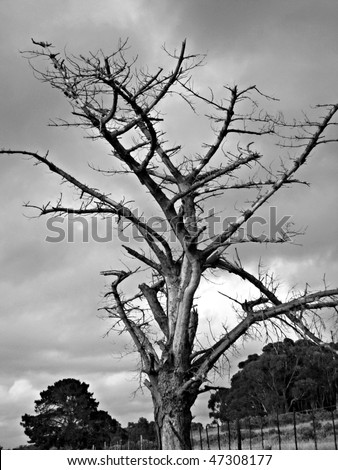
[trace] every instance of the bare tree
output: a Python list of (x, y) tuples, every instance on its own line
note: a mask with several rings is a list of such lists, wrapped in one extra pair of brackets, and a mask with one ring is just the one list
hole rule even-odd
[[(303, 182), (296, 178), (296, 173), (319, 145), (338, 141), (329, 133), (334, 127), (338, 104), (330, 104), (317, 107), (321, 117), (288, 124), (281, 115), (274, 116), (262, 111), (257, 101), (271, 99), (254, 86), (241, 89), (236, 86), (224, 86), (221, 99), (211, 91), (205, 94), (195, 89), (190, 75), (203, 63), (203, 56), (187, 54), (185, 41), (179, 51), (168, 54), (174, 65), (172, 70), (159, 69), (152, 73), (146, 68), (138, 68), (134, 59), (128, 59), (127, 43), (121, 43), (115, 53), (106, 56), (103, 52), (77, 57), (56, 53), (52, 44), (32, 40), (36, 49), (25, 53), (38, 77), (63, 93), (71, 104), (74, 121), (64, 120), (53, 123), (58, 126), (78, 126), (91, 130), (93, 138), (103, 138), (112, 148), (113, 170), (97, 170), (115, 177), (121, 173), (130, 174), (139, 189), (150, 195), (159, 216), (167, 223), (167, 230), (158, 230), (134, 210), (130, 202), (114, 200), (111, 195), (87, 185), (52, 162), (48, 156), (29, 151), (4, 149), (0, 153), (25, 155), (44, 165), (74, 187), (79, 196), (77, 205), (70, 207), (64, 205), (62, 199), (39, 206), (40, 214), (114, 215), (132, 225), (145, 244), (140, 250), (131, 243), (124, 245), (131, 268), (124, 270), (111, 269), (101, 273), (112, 278), (105, 308), (115, 328), (129, 333), (141, 358), (141, 372), (145, 378), (144, 383), (151, 393), (160, 447), (164, 449), (190, 449), (191, 408), (198, 395), (209, 388), (206, 384), (208, 374), (231, 347), (261, 324), (269, 325), (279, 331), (289, 328), (317, 343), (321, 342), (316, 326), (321, 320), (321, 313), (338, 306), (338, 289), (298, 292), (284, 299), (273, 276), (259, 270), (257, 277), (249, 272), (240, 260), (236, 247), (240, 243), (281, 243), (290, 241), (295, 234), (287, 227), (278, 237), (239, 237), (238, 233), (255, 214), (279, 189)], [(222, 326), (206, 346), (197, 340), (198, 316), (197, 304), (198, 289), (202, 276), (218, 270), (250, 283), (258, 293), (257, 297), (240, 300), (224, 291), (238, 306), (238, 323), (230, 330)], [(213, 136), (210, 142), (201, 142), (200, 152), (189, 157), (181, 146), (170, 144), (166, 139), (166, 117), (161, 111), (168, 96), (189, 105), (192, 113), (202, 110)], [(237, 216), (216, 233), (208, 233), (208, 209), (217, 203), (217, 198), (228, 194), (231, 189), (252, 195), (237, 209)], [(285, 151), (286, 158), (275, 171), (265, 162), (264, 156), (255, 149), (254, 138), (274, 138), (280, 151)], [(125, 281), (137, 275), (132, 259), (148, 270), (138, 288), (126, 295), (121, 288)], [(234, 146), (235, 138), (243, 143)]]

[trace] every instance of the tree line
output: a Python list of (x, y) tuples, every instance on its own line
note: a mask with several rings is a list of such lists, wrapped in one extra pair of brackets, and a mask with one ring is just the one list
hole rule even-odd
[(301, 340), (295, 341), (287, 338), (283, 341), (267, 344), (260, 355), (256, 354), (249, 355), (247, 359), (237, 364), (240, 370), (231, 378), (231, 387), (220, 389), (211, 395), (208, 406), (211, 410), (210, 417), (223, 421), (275, 413), (286, 413), (290, 411), (302, 411), (319, 408), (335, 409), (338, 386), (338, 356), (331, 350), (338, 350), (338, 343), (331, 343), (331, 349), (319, 346), (307, 340)]
[[(232, 378), (230, 388), (221, 388), (211, 394), (208, 404), (210, 411), (210, 417), (223, 422), (253, 416), (261, 416), (294, 411), (300, 412), (317, 408), (336, 409), (336, 401), (338, 389), (338, 357), (332, 350), (338, 351), (338, 343), (331, 343), (329, 348), (319, 346), (308, 340), (294, 340), (287, 338), (282, 341), (267, 344), (262, 350), (262, 354), (252, 354), (238, 364), (239, 370)], [(24, 414), (21, 422), (26, 434), (30, 439), (29, 443), (40, 449), (62, 448), (79, 449), (97, 448), (102, 449), (107, 446), (124, 445), (129, 442), (131, 448), (142, 440), (156, 443), (157, 437), (154, 422), (142, 417), (136, 422), (129, 422), (125, 428), (106, 411), (98, 409), (99, 404), (93, 397), (93, 393), (88, 391), (89, 385), (74, 378), (66, 378), (58, 381), (40, 393), (40, 399), (35, 401), (35, 415)], [(194, 428), (202, 425), (195, 422)]]

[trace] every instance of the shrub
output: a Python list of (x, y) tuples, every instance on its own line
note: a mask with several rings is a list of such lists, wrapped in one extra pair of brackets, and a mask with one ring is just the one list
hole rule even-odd
[(308, 440), (313, 440), (314, 438), (314, 432), (312, 427), (308, 426), (304, 426), (298, 430), (298, 435), (299, 439), (307, 441)]
[(322, 430), (321, 431), (323, 435), (323, 437), (327, 437), (328, 436), (333, 435), (333, 427), (332, 423), (328, 423), (330, 422), (326, 423), (322, 426)]

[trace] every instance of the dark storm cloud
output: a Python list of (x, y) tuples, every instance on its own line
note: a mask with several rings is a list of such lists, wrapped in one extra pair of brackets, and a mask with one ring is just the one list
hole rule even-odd
[[(119, 38), (130, 37), (131, 53), (153, 67), (169, 63), (160, 45), (179, 48), (181, 41), (187, 37), (188, 51), (208, 54), (205, 67), (197, 71), (196, 84), (201, 90), (209, 85), (220, 91), (226, 83), (256, 84), (264, 91), (280, 98), (281, 102), (269, 104), (276, 111), (282, 109), (287, 117), (302, 117), (301, 110), (317, 103), (337, 101), (337, 2), (333, 0), (320, 1), (222, 0), (203, 1), (199, 0), (164, 1), (152, 0), (103, 0), (95, 4), (87, 0), (58, 1), (44, 0), (13, 1), (1, 0), (2, 27), (0, 33), (1, 124), (0, 131), (1, 146), (50, 152), (50, 158), (94, 186), (98, 180), (86, 165), (87, 161), (109, 167), (109, 149), (101, 143), (87, 140), (81, 130), (62, 131), (46, 126), (50, 118), (69, 116), (70, 108), (61, 95), (35, 79), (27, 63), (18, 53), (31, 47), (30, 38), (51, 41), (61, 50), (79, 53), (101, 49), (108, 52), (114, 50)], [(114, 267), (122, 258), (117, 244), (46, 243), (46, 220), (22, 217), (36, 215), (21, 206), (23, 202), (42, 203), (55, 200), (62, 189), (68, 202), (74, 202), (71, 189), (58, 186), (59, 180), (45, 169), (21, 158), (1, 158), (0, 167), (1, 214), (0, 237), (1, 288), (0, 347), (2, 359), (1, 382), (0, 445), (11, 446), (26, 442), (18, 421), (22, 414), (33, 411), (33, 403), (40, 391), (61, 378), (71, 376), (88, 382), (100, 405), (125, 425), (141, 416), (151, 417), (151, 401), (148, 394), (131, 396), (138, 386), (136, 378), (137, 362), (132, 354), (120, 359), (130, 348), (122, 337), (104, 336), (110, 326), (109, 321), (98, 318), (105, 282), (98, 274), (100, 270)], [(251, 270), (255, 273), (258, 255), (277, 270), (286, 291), (291, 285), (304, 282), (305, 275), (314, 286), (320, 285), (324, 272), (331, 285), (335, 285), (338, 274), (337, 251), (337, 147), (318, 149), (300, 176), (311, 183), (310, 189), (302, 186), (281, 192), (271, 203), (278, 205), (281, 215), (290, 214), (297, 227), (308, 227), (306, 234), (299, 242), (302, 246), (255, 247), (243, 246), (241, 252)], [(199, 150), (200, 139), (209, 140), (210, 131), (198, 116), (192, 123), (187, 109), (170, 120), (169, 135), (176, 143), (186, 143), (187, 152)], [(224, 319), (223, 299), (218, 293), (229, 281), (219, 276), (215, 289), (202, 284), (200, 303), (207, 319), (216, 314), (209, 305), (218, 306), (216, 318)], [(101, 178), (99, 184), (119, 199), (127, 189), (128, 197), (133, 198), (138, 188), (121, 180), (112, 187), (109, 179)], [(194, 408), (197, 420), (208, 418), (205, 401)], [(218, 203), (232, 212), (236, 196)], [(280, 153), (267, 147), (266, 158), (278, 160)], [(175, 112), (176, 103), (172, 100), (167, 106), (168, 115)]]

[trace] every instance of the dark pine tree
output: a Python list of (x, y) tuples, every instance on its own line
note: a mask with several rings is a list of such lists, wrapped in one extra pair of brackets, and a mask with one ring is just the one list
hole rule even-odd
[(25, 433), (30, 439), (30, 443), (34, 443), (40, 449), (60, 448), (79, 449), (92, 448), (90, 447), (102, 448), (104, 442), (110, 442), (113, 435), (121, 429), (120, 424), (109, 416), (107, 412), (98, 410), (98, 402), (93, 398), (93, 394), (88, 391), (89, 385), (76, 379), (68, 378), (56, 382), (40, 393), (40, 399), (35, 401), (35, 415), (23, 415), (21, 425), (25, 428)]

